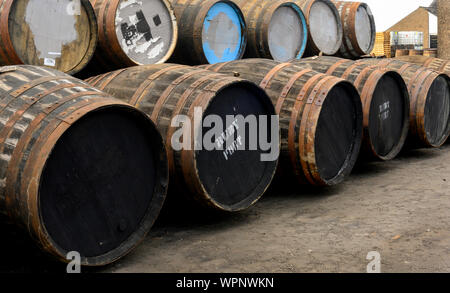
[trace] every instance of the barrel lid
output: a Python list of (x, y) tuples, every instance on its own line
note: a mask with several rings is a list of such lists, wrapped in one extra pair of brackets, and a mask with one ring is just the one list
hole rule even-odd
[(370, 8), (367, 4), (361, 3), (358, 7), (356, 11), (355, 22), (355, 28), (356, 38), (360, 48), (365, 54), (369, 54), (372, 50), (375, 44), (376, 29), (375, 24), (374, 18)]
[(202, 35), (202, 42), (203, 52), (207, 61), (211, 64), (231, 61), (241, 59), (244, 53), (246, 45), (246, 25), (241, 10), (233, 3), (229, 1), (219, 1), (210, 8), (203, 22)]
[(167, 61), (172, 53), (175, 47), (177, 39), (177, 25), (173, 11), (169, 3), (165, 0), (148, 1), (128, 0), (120, 0), (117, 7), (115, 18), (116, 35), (123, 52), (134, 62), (138, 65), (143, 65), (161, 63)]
[[(214, 144), (214, 150), (208, 150), (205, 146), (200, 150), (195, 152), (195, 168), (202, 186), (205, 190), (210, 203), (220, 210), (229, 211), (236, 211), (245, 209), (254, 204), (263, 194), (271, 182), (277, 166), (279, 151), (279, 140), (274, 138), (279, 136), (278, 128), (273, 134), (270, 123), (275, 113), (274, 106), (263, 90), (251, 83), (242, 81), (233, 83), (221, 89), (211, 101), (204, 112), (203, 117), (204, 124), (202, 132), (196, 141), (210, 142)], [(260, 120), (261, 115), (266, 116), (265, 133), (269, 134), (266, 141), (276, 143), (271, 148), (274, 157), (265, 160), (263, 155), (271, 152), (262, 149), (258, 139), (258, 132), (264, 123)], [(218, 125), (213, 125), (206, 127), (205, 119), (209, 119), (213, 116), (219, 117), (222, 122), (218, 136), (210, 136), (209, 131), (217, 132)], [(247, 122), (252, 120), (253, 117), (258, 124), (257, 129), (251, 128)]]
[(79, 66), (87, 64), (93, 54), (97, 38), (97, 28), (94, 11), (88, 1), (76, 0), (62, 0), (58, 1), (50, 0), (18, 0), (11, 3), (8, 26), (2, 29), (8, 28), (11, 47), (5, 46), (6, 52), (11, 62), (51, 67), (64, 72), (74, 73), (80, 70)]
[(342, 42), (342, 34), (343, 34), (341, 22), (337, 8), (328, 0), (322, 0), (318, 1), (314, 1), (310, 7), (308, 19), (310, 32), (310, 36), (314, 42), (315, 45), (319, 51), (327, 55), (333, 55), (340, 49)]
[(269, 26), (268, 37), (269, 45), (269, 49), (273, 59), (277, 61), (284, 62), (294, 59), (300, 59), (305, 52), (308, 34), (306, 20), (304, 15), (300, 8), (295, 3), (287, 2), (289, 3), (284, 3), (277, 8), (273, 14)]

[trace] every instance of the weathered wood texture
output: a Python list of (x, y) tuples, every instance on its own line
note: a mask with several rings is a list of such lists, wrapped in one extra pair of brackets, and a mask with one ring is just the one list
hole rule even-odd
[(28, 64), (46, 66), (71, 74), (77, 73), (85, 67), (93, 56), (97, 42), (97, 23), (94, 11), (88, 0), (61, 0), (56, 3), (52, 0), (1, 0), (0, 5), (0, 65)]
[(104, 72), (131, 66), (163, 63), (169, 59), (175, 49), (178, 36), (178, 28), (176, 19), (171, 5), (168, 0), (149, 0), (145, 1), (125, 0), (90, 0), (95, 10), (98, 19), (99, 35), (99, 43), (92, 63), (89, 69), (94, 72), (98, 73), (102, 70)]
[(364, 120), (363, 126), (364, 132), (364, 140), (363, 149), (365, 154), (376, 159), (387, 160), (395, 158), (399, 153), (404, 145), (408, 133), (409, 123), (409, 96), (406, 84), (401, 76), (395, 71), (355, 62), (350, 60), (333, 57), (315, 57), (292, 62), (305, 66), (308, 65), (314, 70), (345, 79), (353, 83), (360, 93), (363, 106)]
[(309, 33), (307, 46), (305, 56), (312, 56), (317, 55), (322, 52), (325, 55), (333, 55), (337, 53), (342, 44), (343, 34), (343, 27), (339, 13), (335, 5), (329, 0), (296, 0), (295, 2), (302, 10), (306, 18)]
[(162, 140), (154, 125), (146, 115), (130, 106), (109, 96), (81, 81), (52, 69), (24, 65), (0, 67), (0, 212), (9, 218), (11, 222), (25, 229), (43, 249), (60, 260), (66, 262), (67, 252), (76, 251), (81, 254), (81, 264), (92, 266), (108, 264), (126, 255), (143, 239), (154, 223), (165, 199), (168, 177), (167, 161)]
[(426, 147), (440, 147), (448, 139), (450, 128), (450, 77), (422, 66), (394, 59), (366, 59), (361, 61), (367, 64), (375, 65), (392, 70), (396, 70), (403, 78), (406, 82), (410, 95), (410, 139), (416, 144)]
[(239, 6), (243, 13), (248, 27), (248, 43), (245, 58), (265, 58), (272, 59), (283, 62), (295, 59), (300, 59), (303, 55), (306, 48), (308, 37), (308, 33), (305, 16), (299, 7), (293, 2), (281, 0), (272, 1), (250, 0), (232, 0)]
[(340, 14), (343, 27), (343, 40), (342, 45), (337, 55), (346, 58), (353, 59), (358, 58), (361, 56), (370, 54), (374, 48), (376, 35), (376, 29), (374, 17), (367, 3), (343, 1), (333, 1), (337, 8)]
[[(201, 69), (181, 65), (165, 64), (160, 65), (133, 67), (89, 79), (89, 83), (141, 109), (152, 118), (166, 141), (170, 172), (181, 194), (194, 199), (203, 206), (224, 211), (238, 211), (250, 207), (261, 197), (271, 182), (276, 170), (277, 161), (261, 161), (262, 151), (259, 146), (255, 151), (249, 149), (227, 152), (228, 148), (219, 147), (209, 151), (205, 148), (193, 152), (193, 144), (199, 145), (199, 139), (196, 135), (202, 130), (204, 135), (209, 131), (209, 127), (202, 127), (204, 119), (209, 115), (218, 115), (222, 118), (226, 133), (235, 133), (235, 128), (242, 129), (246, 127), (239, 120), (237, 125), (225, 120), (227, 115), (242, 115), (246, 118), (252, 115), (274, 115), (275, 111), (271, 102), (263, 90), (250, 82)], [(189, 146), (180, 148), (174, 146), (172, 138), (179, 128), (171, 126), (171, 122), (180, 115), (187, 115), (192, 122), (193, 132), (184, 134), (183, 141), (190, 139)], [(235, 134), (225, 138), (227, 145), (233, 145), (236, 139)], [(196, 106), (200, 109), (197, 125), (193, 122)], [(268, 131), (269, 136), (278, 136), (280, 133), (271, 133), (270, 127)], [(249, 143), (250, 133), (242, 134)]]
[(450, 76), (450, 60), (446, 60), (437, 58), (422, 56), (406, 56), (397, 58), (395, 58), (401, 61), (408, 62), (423, 66), (434, 70), (439, 72), (443, 72)]
[(322, 186), (338, 184), (344, 180), (352, 171), (360, 150), (362, 134), (362, 105), (356, 89), (348, 82), (341, 79), (316, 72), (308, 68), (299, 66), (289, 63), (283, 63), (262, 59), (249, 59), (220, 64), (204, 66), (210, 70), (233, 75), (238, 75), (259, 84), (270, 96), (280, 118), (281, 140), (281, 151), (280, 168), (282, 172), (291, 175), (295, 175), (299, 182)]
[(450, 60), (450, 1), (446, 0), (438, 0), (438, 57), (442, 59)]
[(244, 55), (247, 43), (247, 29), (243, 14), (237, 5), (231, 1), (225, 0), (170, 0), (174, 8), (176, 17), (180, 27), (179, 38), (178, 43), (171, 62), (190, 65), (209, 64), (241, 59)]

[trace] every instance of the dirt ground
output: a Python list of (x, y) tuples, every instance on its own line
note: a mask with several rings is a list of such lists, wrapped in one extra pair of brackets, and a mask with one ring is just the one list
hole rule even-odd
[[(366, 256), (371, 250), (381, 253), (381, 272), (450, 272), (450, 144), (439, 150), (417, 150), (405, 152), (394, 161), (385, 163), (377, 162), (358, 166), (351, 178), (338, 187), (317, 190), (292, 186), (286, 192), (274, 187), (254, 208), (236, 215), (204, 217), (197, 212), (178, 213), (159, 222), (141, 246), (128, 256), (114, 265), (95, 271), (106, 272), (213, 272), (366, 272), (367, 263)], [(0, 248), (0, 271), (44, 271), (65, 270), (60, 265), (50, 262), (36, 251), (30, 251), (17, 257), (29, 243)]]

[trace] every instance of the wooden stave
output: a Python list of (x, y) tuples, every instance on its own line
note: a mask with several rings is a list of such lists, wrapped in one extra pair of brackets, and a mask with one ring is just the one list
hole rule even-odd
[[(18, 66), (1, 67), (0, 79), (9, 78), (8, 82), (3, 82), (1, 108), (4, 115), (6, 107), (12, 107), (13, 102), (19, 104), (20, 110), (15, 111), (5, 118), (8, 122), (7, 127), (0, 128), (1, 138), (0, 148), (5, 152), (5, 142), (8, 137), (17, 140), (17, 145), (11, 149), (12, 155), (8, 162), (3, 162), (0, 169), (1, 175), (7, 177), (7, 185), (0, 189), (0, 201), (5, 209), (0, 211), (12, 223), (28, 232), (33, 240), (47, 253), (62, 262), (69, 262), (66, 251), (56, 243), (46, 229), (39, 205), (39, 180), (27, 180), (31, 178), (40, 178), (47, 160), (55, 144), (71, 126), (86, 115), (98, 110), (114, 108), (130, 111), (137, 114), (142, 121), (146, 121), (147, 127), (156, 130), (152, 122), (142, 113), (129, 105), (107, 95), (83, 82), (55, 70), (32, 66)], [(125, 256), (141, 242), (155, 222), (164, 201), (167, 190), (168, 171), (164, 148), (161, 137), (154, 136), (155, 146), (159, 146), (159, 162), (153, 198), (139, 228), (124, 242), (113, 250), (101, 255), (92, 257), (81, 256), (81, 266), (102, 266), (112, 263)], [(18, 135), (16, 125), (26, 125), (28, 122), (28, 127), (24, 127)], [(77, 93), (67, 95), (66, 90)], [(15, 77), (15, 84), (10, 83)], [(81, 88), (83, 90), (71, 90)]]

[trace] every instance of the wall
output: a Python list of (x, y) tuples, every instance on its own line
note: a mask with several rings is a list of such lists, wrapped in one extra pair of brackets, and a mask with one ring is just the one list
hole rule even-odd
[[(387, 30), (386, 32), (397, 31), (418, 31), (424, 33), (424, 48), (429, 48), (429, 12), (425, 9), (421, 7), (416, 10), (403, 19), (399, 22)], [(443, 1), (449, 1), (445, 0)]]

